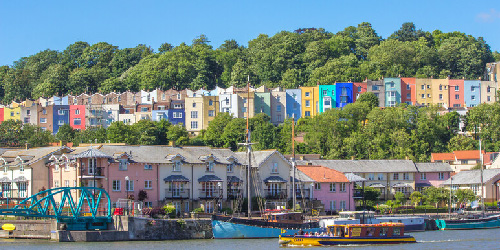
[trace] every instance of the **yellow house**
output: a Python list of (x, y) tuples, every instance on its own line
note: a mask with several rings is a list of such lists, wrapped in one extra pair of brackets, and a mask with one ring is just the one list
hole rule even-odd
[(219, 97), (217, 96), (203, 96), (203, 109), (202, 114), (203, 118), (202, 125), (202, 129), (207, 129), (209, 124), (215, 117), (219, 111)]
[(430, 105), (433, 103), (432, 94), (432, 79), (428, 78), (417, 78), (416, 81), (416, 100), (417, 104), (424, 105)]
[(432, 95), (431, 93), (432, 99), (432, 103), (441, 107), (449, 108), (449, 80), (447, 79), (430, 79), (431, 83)]
[(237, 114), (238, 114), (237, 118), (253, 118), (255, 114), (254, 105), (254, 99), (255, 93), (251, 91), (250, 93), (240, 92), (242, 93), (237, 93), (238, 99), (238, 104), (237, 108), (238, 110)]
[(188, 132), (192, 135), (198, 134), (198, 132), (202, 129), (203, 123), (203, 116), (204, 116), (203, 112), (204, 100), (203, 96), (198, 97), (185, 97), (185, 120), (186, 124), (185, 125)]
[(14, 105), (10, 106), (6, 106), (4, 109), (4, 121), (11, 120), (21, 120), (21, 107), (18, 105), (14, 106)]
[(304, 117), (308, 117), (315, 116), (317, 113), (319, 109), (318, 107), (319, 103), (319, 89), (318, 85), (313, 87), (300, 87), (302, 95), (301, 98), (302, 113), (301, 116)]

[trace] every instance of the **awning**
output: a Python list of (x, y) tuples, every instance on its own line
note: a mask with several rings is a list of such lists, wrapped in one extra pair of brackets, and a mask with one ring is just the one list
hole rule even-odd
[(105, 158), (112, 159), (112, 157), (107, 155), (96, 149), (92, 148), (90, 149), (89, 149), (76, 155), (74, 155), (74, 158)]
[(366, 179), (359, 176), (355, 174), (351, 173), (347, 173), (343, 174), (345, 175), (347, 179), (351, 182), (362, 182), (366, 181)]
[(3, 177), (1, 178), (0, 179), (0, 183), (8, 182), (12, 182), (11, 181), (8, 177)]
[(28, 181), (24, 176), (20, 176), (16, 178), (12, 181), (15, 182), (24, 182)]
[(385, 186), (383, 184), (379, 183), (372, 183), (374, 184), (370, 184), (369, 186), (375, 188), (385, 188)]
[(266, 183), (286, 183), (287, 181), (279, 176), (271, 176), (267, 178), (263, 181)]
[(397, 188), (406, 187), (411, 187), (411, 185), (407, 183), (397, 183), (392, 186), (393, 187)]
[(189, 182), (189, 179), (181, 175), (171, 175), (165, 178), (164, 179), (165, 182)]
[(242, 182), (242, 180), (235, 176), (227, 176), (227, 182), (230, 183), (238, 183)]
[(198, 182), (223, 182), (223, 180), (218, 177), (214, 175), (205, 175), (198, 179)]
[(428, 187), (433, 186), (431, 184), (427, 183), (415, 183), (415, 187)]

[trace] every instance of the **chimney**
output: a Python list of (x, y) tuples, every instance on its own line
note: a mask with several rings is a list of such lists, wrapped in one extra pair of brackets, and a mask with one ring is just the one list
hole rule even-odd
[(61, 139), (59, 143), (61, 147), (64, 146), (68, 145), (67, 144), (67, 142), (62, 140)]
[(312, 166), (312, 163), (310, 162), (308, 162), (307, 165)]

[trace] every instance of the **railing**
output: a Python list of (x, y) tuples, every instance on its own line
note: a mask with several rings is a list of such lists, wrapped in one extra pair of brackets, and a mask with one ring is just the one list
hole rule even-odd
[(93, 169), (94, 172), (89, 171), (86, 171), (91, 169), (87, 168), (81, 167), (80, 169), (84, 176), (94, 176), (94, 173), (95, 171), (95, 176), (105, 176), (103, 175), (104, 171), (104, 168), (102, 167), (97, 167), (93, 168)]
[(188, 189), (166, 189), (165, 192), (165, 199), (189, 199), (190, 197), (190, 190)]
[(266, 198), (269, 199), (286, 199), (287, 197), (287, 190), (285, 189), (265, 189)]
[(242, 194), (242, 190), (240, 189), (230, 189), (228, 190), (227, 199), (236, 199)]
[(200, 199), (210, 199), (222, 197), (222, 192), (224, 191), (217, 189), (200, 189), (199, 196)]
[[(301, 199), (306, 199), (310, 198), (310, 189), (306, 188), (300, 188), (295, 190), (296, 196), (296, 198)], [(293, 194), (293, 190), (291, 190), (290, 192), (291, 196)]]

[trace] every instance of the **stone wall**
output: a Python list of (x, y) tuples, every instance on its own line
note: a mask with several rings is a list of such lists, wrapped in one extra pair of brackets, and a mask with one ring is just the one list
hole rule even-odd
[[(196, 239), (209, 239), (213, 238), (211, 223), (210, 219), (204, 220), (196, 220), (192, 219), (180, 220), (156, 220), (145, 218), (129, 217), (126, 222), (124, 218), (115, 218), (115, 226), (117, 223), (122, 226), (124, 230), (128, 231), (130, 240), (173, 240)], [(119, 225), (116, 229), (121, 230)]]
[(16, 229), (11, 232), (2, 231), (3, 234), (0, 237), (7, 238), (15, 238), (38, 239), (50, 239), (51, 231), (55, 231), (57, 224), (55, 220), (0, 220), (0, 227), (4, 224), (11, 224), (15, 225)]

